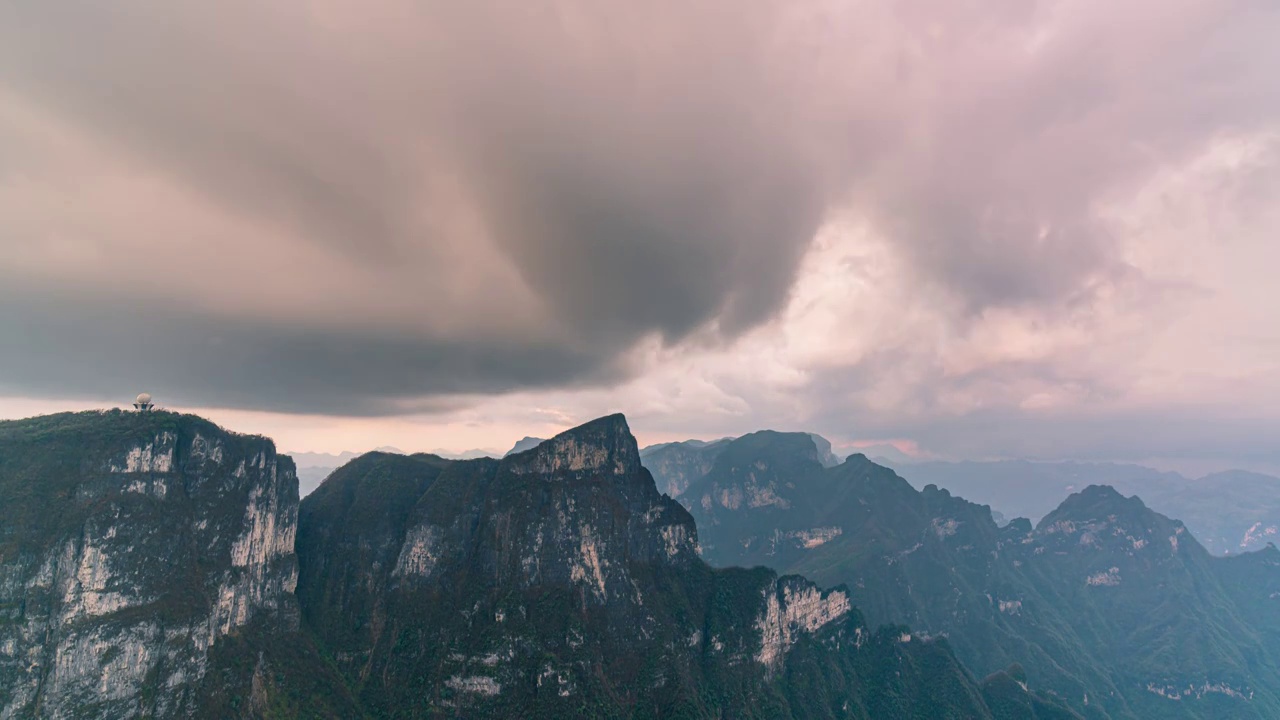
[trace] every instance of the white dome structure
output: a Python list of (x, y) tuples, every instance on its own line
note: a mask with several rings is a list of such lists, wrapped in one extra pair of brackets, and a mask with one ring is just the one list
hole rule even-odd
[(134, 404), (132, 406), (140, 412), (148, 412), (154, 409), (154, 405), (152, 402), (152, 397), (149, 393), (143, 392), (138, 395)]
[(141, 404), (150, 404), (152, 399), (150, 394), (145, 392), (139, 394), (136, 399), (136, 403)]

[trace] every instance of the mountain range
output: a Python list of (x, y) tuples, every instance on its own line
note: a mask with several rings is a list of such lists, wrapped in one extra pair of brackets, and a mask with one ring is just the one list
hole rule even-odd
[(760, 565), (809, 577), (820, 584), (843, 584), (870, 623), (905, 623), (921, 632), (946, 636), (962, 662), (981, 674), (1018, 662), (1032, 686), (1053, 690), (1085, 718), (1280, 718), (1280, 645), (1275, 642), (1280, 554), (1273, 545), (1233, 558), (1214, 558), (1183, 525), (1106, 486), (1085, 484), (1034, 525), (1023, 518), (998, 527), (988, 506), (970, 503), (931, 483), (917, 489), (889, 469), (856, 454), (830, 468), (810, 435), (765, 431), (708, 447), (664, 448), (667, 458), (683, 452), (689, 463), (657, 478), (660, 485), (684, 485), (679, 497), (698, 523), (704, 558), (716, 566)]
[[(993, 516), (1001, 525), (1018, 516), (1038, 521), (1070, 494), (1090, 484), (1107, 484), (1128, 495), (1138, 495), (1154, 509), (1182, 520), (1211, 554), (1220, 555), (1258, 550), (1280, 538), (1280, 478), (1236, 469), (1192, 479), (1176, 473), (1131, 464), (1012, 460), (980, 462), (913, 461), (905, 455), (884, 456), (892, 447), (880, 447), (874, 461), (899, 472), (918, 489), (932, 483), (973, 501), (991, 505)], [(734, 438), (728, 437), (713, 441), (692, 440), (651, 445), (640, 450), (645, 466), (651, 470), (662, 491), (679, 498), (689, 482), (708, 471), (716, 453)], [(350, 451), (339, 453), (293, 453), (302, 496), (306, 496), (337, 468), (361, 455)], [(437, 450), (430, 453), (449, 459), (495, 458), (527, 450), (544, 441), (540, 438), (524, 437), (505, 453), (480, 449), (457, 453)], [(824, 437), (810, 433), (828, 466), (841, 462)], [(394, 447), (381, 447), (378, 451), (404, 454)]]
[[(869, 624), (848, 586), (826, 586), (766, 568), (713, 568), (699, 554), (698, 527), (687, 509), (658, 491), (622, 416), (601, 418), (502, 459), (450, 460), (435, 455), (366, 454), (344, 465), (299, 504), (295, 466), (265, 438), (237, 435), (191, 415), (110, 411), (58, 415), (0, 424), (0, 718), (328, 718), (559, 717), (784, 718), (1079, 718), (1014, 664), (979, 680), (957, 660), (947, 640), (898, 625)], [(1264, 617), (1267, 603), (1246, 566), (1228, 574), (1258, 602), (1253, 610)]]
[(1026, 517), (1036, 521), (1051, 512), (1058, 501), (1090, 484), (1108, 484), (1127, 495), (1138, 495), (1154, 509), (1185, 522), (1200, 543), (1215, 555), (1254, 551), (1280, 538), (1280, 478), (1236, 469), (1193, 479), (1171, 472), (1163, 472), (1137, 465), (1106, 463), (997, 461), (993, 462), (969, 462), (883, 463), (902, 473), (917, 489), (933, 483), (974, 501), (989, 504), (1006, 517)]

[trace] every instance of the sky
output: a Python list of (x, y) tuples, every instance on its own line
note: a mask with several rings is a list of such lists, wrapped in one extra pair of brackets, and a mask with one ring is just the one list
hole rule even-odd
[(623, 411), (642, 442), (735, 435), (762, 428), (820, 431), (843, 450), (889, 446), (921, 458), (1063, 457), (1280, 468), (1280, 79), (1280, 5), (1271, 0), (791, 0), (659, 2), (309, 1), (293, 3), (51, 0), (0, 4), (0, 398), (0, 418), (123, 404), (145, 389), (163, 406), (207, 415), (232, 429), (269, 434), (290, 451), (505, 448), (524, 435), (545, 436), (605, 413)]

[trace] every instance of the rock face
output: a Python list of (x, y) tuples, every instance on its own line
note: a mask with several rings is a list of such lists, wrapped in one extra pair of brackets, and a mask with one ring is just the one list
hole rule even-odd
[[(666, 443), (647, 447), (641, 450), (642, 463), (652, 473), (659, 490), (675, 498), (681, 498), (686, 507), (692, 501), (684, 496), (690, 484), (708, 474), (723, 451), (735, 444), (776, 441), (780, 439), (793, 442), (805, 452), (810, 445), (814, 446), (811, 458), (824, 467), (835, 467), (841, 460), (833, 453), (830, 441), (815, 433), (778, 433), (771, 431), (762, 431), (738, 439), (726, 438), (710, 442), (695, 440)], [(804, 441), (803, 437), (809, 437), (809, 442)]]
[(838, 466), (843, 460), (833, 452), (831, 442), (820, 435), (813, 433), (806, 433), (813, 441), (818, 453), (818, 459), (823, 466), (828, 468)]
[[(604, 417), (502, 460), (449, 461), (436, 456), (368, 453), (338, 470), (299, 507), (294, 466), (264, 438), (235, 435), (190, 415), (110, 412), (58, 415), (0, 425), (0, 719), (191, 718), (666, 717), (703, 718), (1045, 718), (1064, 708), (1019, 686), (979, 684), (958, 664), (948, 645), (895, 626), (870, 630), (844, 587), (823, 590), (799, 576), (779, 576), (766, 568), (713, 570), (698, 555), (698, 533), (689, 511), (657, 490), (622, 416)], [(993, 712), (987, 698), (1016, 710)]]
[(695, 515), (704, 535), (704, 555), (713, 564), (769, 565), (782, 568), (787, 562), (777, 563), (777, 553), (790, 554), (798, 549), (820, 545), (842, 533), (840, 526), (817, 523), (803, 523), (799, 527), (790, 520), (813, 516), (808, 507), (798, 507), (809, 489), (803, 482), (822, 473), (825, 456), (811, 434), (762, 431), (735, 439), (720, 450), (707, 473), (691, 483), (682, 499)]
[(696, 527), (687, 510), (657, 490), (622, 416), (608, 416), (503, 459), (454, 462), (431, 456), (368, 455), (337, 471), (302, 504), (298, 546), (301, 563), (299, 594), (306, 620), (373, 717), (904, 717), (991, 718), (980, 688), (952, 657), (945, 643), (914, 637), (899, 627), (871, 633), (844, 589), (822, 590), (800, 577), (779, 577), (765, 568), (713, 570), (698, 557)]
[[(270, 440), (230, 434), (203, 420), (167, 413), (129, 414), (117, 412), (60, 415), (0, 424), (0, 608), (0, 718), (238, 717), (268, 705), (287, 706), (295, 689), (278, 688), (264, 673), (314, 661), (313, 676), (325, 674), (301, 643), (287, 650), (269, 653), (260, 647), (279, 637), (299, 641), (294, 544), (297, 522), (297, 484), (291, 460), (277, 456)], [(340, 697), (335, 705), (313, 705), (316, 716), (338, 715), (344, 707)]]
[(1086, 716), (1122, 718), (1280, 718), (1280, 613), (1280, 556), (1273, 549), (1229, 559), (1212, 558), (1182, 525), (1107, 487), (1090, 487), (1069, 498), (1034, 527), (1025, 518), (997, 527), (988, 507), (968, 502), (930, 484), (918, 492), (893, 472), (856, 454), (837, 467), (824, 469), (799, 434), (758, 433), (735, 441), (720, 452), (711, 472), (692, 483), (683, 497), (698, 523), (704, 558), (719, 566), (762, 564), (827, 585), (846, 584), (852, 601), (872, 623), (903, 623), (926, 633), (945, 634), (963, 662), (1001, 687), (1008, 684), (998, 671), (1020, 662), (1032, 686), (1054, 691)]

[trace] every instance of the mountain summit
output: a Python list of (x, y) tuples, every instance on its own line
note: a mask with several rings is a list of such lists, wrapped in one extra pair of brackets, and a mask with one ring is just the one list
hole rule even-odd
[(525, 436), (514, 444), (512, 448), (505, 453), (503, 457), (522, 452), (531, 449), (544, 442), (544, 439), (530, 436)]

